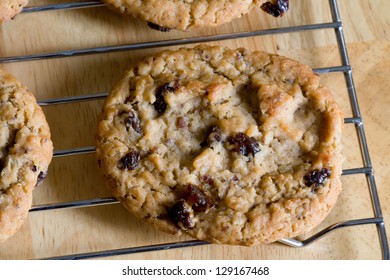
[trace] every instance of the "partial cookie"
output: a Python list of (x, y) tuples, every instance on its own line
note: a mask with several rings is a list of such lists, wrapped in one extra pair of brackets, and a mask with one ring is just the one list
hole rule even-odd
[(0, 242), (4, 241), (18, 230), (26, 218), (32, 203), (32, 192), (35, 186), (39, 184), (45, 177), (52, 157), (53, 147), (50, 137), (49, 127), (42, 111), (31, 92), (11, 75), (4, 70), (0, 68), (0, 179)]
[(1, 0), (0, 3), (0, 23), (13, 19), (14, 17), (22, 11), (23, 7), (27, 5), (28, 1), (29, 0)]
[(232, 50), (220, 47), (199, 46), (193, 49), (181, 49), (177, 51), (166, 51), (144, 59), (129, 70), (107, 98), (103, 107), (97, 135), (97, 159), (108, 187), (119, 201), (136, 216), (162, 230), (178, 235), (186, 233), (197, 239), (226, 244), (252, 245), (271, 242), (284, 238), (296, 236), (312, 229), (322, 221), (333, 207), (341, 190), (341, 161), (340, 142), (343, 120), (340, 112), (329, 90), (319, 84), (319, 77), (308, 66), (281, 56), (260, 52), (250, 52), (244, 49)]
[(279, 16), (288, 10), (289, 0), (266, 1), (264, 0), (191, 0), (184, 1), (180, 0), (103, 0), (108, 7), (122, 14), (126, 14), (132, 16), (145, 20), (149, 22), (149, 26), (160, 31), (167, 31), (171, 29), (188, 30), (203, 27), (217, 26), (230, 21), (235, 18), (238, 18), (256, 8), (262, 7), (263, 10), (275, 16)]

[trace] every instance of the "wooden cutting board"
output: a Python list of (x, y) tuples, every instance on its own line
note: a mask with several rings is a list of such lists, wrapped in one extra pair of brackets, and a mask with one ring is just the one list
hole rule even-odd
[[(193, 37), (328, 22), (332, 21), (328, 0), (292, 1), (290, 12), (281, 18), (275, 19), (258, 10), (248, 15), (217, 28), (207, 28), (191, 32), (172, 31), (168, 33), (162, 33), (151, 30), (142, 21), (117, 15), (104, 7), (74, 10), (21, 14), (13, 21), (0, 26), (0, 57), (6, 57), (95, 47)], [(390, 145), (389, 111), (390, 65), (390, 17), (387, 12), (390, 8), (390, 0), (338, 0), (355, 82), (376, 177), (380, 199), (387, 229), (390, 233), (390, 190), (388, 186), (390, 179), (390, 159), (388, 152)], [(118, 204), (93, 207), (44, 211), (30, 213), (28, 220), (18, 233), (0, 246), (0, 259), (30, 259), (190, 240), (161, 233), (135, 219)], [(124, 70), (144, 56), (159, 51), (163, 48), (150, 49), (1, 64), (26, 84), (39, 100), (107, 92), (121, 76)], [(378, 259), (382, 258), (376, 227), (372, 224), (335, 231), (308, 247), (296, 249), (278, 243), (248, 248), (244, 247), (213, 245), (110, 257), (110, 259)], [(54, 158), (47, 179), (34, 191), (34, 205), (109, 197), (97, 168), (93, 153), (81, 155)], [(208, 43), (227, 46), (231, 48), (244, 47), (250, 50), (262, 50), (288, 56), (306, 63), (315, 68), (341, 65), (335, 34), (333, 28), (312, 31), (264, 36)], [(97, 115), (100, 110), (102, 100), (43, 107), (51, 128), (55, 150), (93, 146)], [(321, 225), (306, 237), (334, 223), (346, 220), (373, 217), (373, 212), (368, 188), (364, 174), (342, 177), (344, 189), (333, 211)], [(322, 80), (333, 92), (345, 117), (352, 117), (351, 109), (343, 73), (321, 74)], [(343, 139), (345, 162), (344, 169), (362, 167), (362, 159), (354, 125), (345, 125)], [(36, 1), (30, 0), (30, 6), (59, 2), (47, 0)]]

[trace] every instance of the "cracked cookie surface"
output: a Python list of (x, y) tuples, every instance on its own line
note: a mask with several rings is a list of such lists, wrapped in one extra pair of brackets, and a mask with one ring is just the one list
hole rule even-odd
[(341, 114), (329, 90), (319, 84), (319, 78), (308, 66), (281, 56), (260, 52), (250, 52), (244, 49), (232, 50), (220, 47), (198, 46), (192, 49), (182, 49), (175, 51), (167, 51), (145, 58), (128, 71), (106, 99), (100, 118), (97, 135), (97, 160), (108, 187), (119, 201), (136, 216), (162, 230), (178, 235), (186, 233), (197, 239), (226, 244), (255, 245), (295, 236), (311, 230), (323, 220), (333, 207), (341, 190), (341, 165), (340, 140), (343, 121)]
[(0, 179), (0, 242), (4, 241), (15, 233), (23, 223), (26, 218), (32, 203), (32, 192), (35, 186), (41, 182), (45, 176), (50, 162), (52, 158), (53, 147), (50, 137), (50, 131), (44, 115), (41, 109), (37, 104), (35, 98), (30, 91), (6, 71), (0, 68)]
[(108, 7), (122, 14), (130, 15), (148, 21), (158, 28), (156, 29), (162, 30), (159, 27), (165, 28), (164, 31), (168, 28), (183, 30), (188, 30), (202, 27), (213, 26), (217, 26), (230, 21), (235, 18), (238, 18), (249, 12), (254, 8), (259, 7), (267, 1), (263, 0), (141, 0), (103, 0)]
[(2, 23), (8, 21), (12, 19), (18, 14), (22, 11), (23, 7), (27, 5), (28, 4), (28, 0), (1, 0), (0, 3), (0, 23)]

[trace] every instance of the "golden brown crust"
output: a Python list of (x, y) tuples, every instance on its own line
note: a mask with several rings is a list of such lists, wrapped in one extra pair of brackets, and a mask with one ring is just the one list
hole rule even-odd
[(22, 11), (23, 7), (27, 5), (28, 4), (28, 0), (1, 0), (0, 3), (0, 23), (2, 23), (8, 21), (12, 19), (18, 14)]
[(195, 0), (184, 1), (180, 0), (145, 0), (141, 1), (137, 0), (103, 0), (108, 7), (120, 13), (130, 15), (147, 21), (163, 27), (182, 30), (188, 30), (206, 26), (217, 26), (230, 21), (235, 18), (238, 18), (247, 13), (255, 7), (259, 7), (266, 1), (258, 0)]
[(251, 53), (244, 49), (232, 50), (220, 47), (198, 46), (192, 49), (181, 49), (177, 51), (166, 51), (144, 59), (126, 73), (124, 77), (112, 91), (105, 102), (98, 127), (97, 144), (97, 159), (108, 186), (118, 200), (136, 216), (165, 231), (178, 235), (186, 233), (198, 239), (227, 244), (253, 245), (272, 242), (282, 238), (292, 237), (308, 231), (320, 223), (333, 207), (341, 190), (341, 148), (340, 140), (343, 120), (340, 111), (328, 89), (319, 85), (319, 77), (307, 66), (287, 58), (262, 52)]
[(52, 157), (53, 147), (50, 137), (50, 131), (44, 115), (41, 109), (37, 104), (35, 98), (30, 91), (6, 71), (0, 68), (0, 170), (1, 174), (0, 183), (0, 242), (4, 241), (18, 230), (25, 220), (32, 203), (32, 193), (34, 186), (42, 180), (46, 173)]

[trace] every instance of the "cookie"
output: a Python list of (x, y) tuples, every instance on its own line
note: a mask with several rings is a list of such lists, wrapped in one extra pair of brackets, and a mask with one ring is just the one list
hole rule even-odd
[(53, 146), (50, 137), (50, 131), (44, 115), (40, 107), (38, 106), (34, 97), (30, 91), (6, 71), (0, 68), (0, 179), (0, 242), (5, 240), (16, 232), (21, 226), (26, 218), (32, 203), (32, 192), (35, 186), (39, 184), (44, 178), (47, 172), (49, 164), (52, 158)]
[(0, 23), (11, 20), (12, 19), (18, 14), (22, 11), (23, 7), (27, 5), (28, 1), (29, 0), (1, 0), (0, 3)]
[(97, 131), (97, 160), (107, 185), (117, 199), (136, 216), (162, 230), (179, 235), (185, 233), (197, 239), (226, 244), (252, 245), (268, 243), (284, 238), (293, 237), (311, 230), (325, 218), (334, 205), (341, 190), (341, 150), (340, 143), (343, 121), (341, 113), (329, 90), (320, 84), (320, 78), (308, 66), (284, 57), (259, 51), (251, 52), (244, 49), (231, 50), (223, 47), (212, 47), (202, 45), (194, 48), (163, 52), (144, 59), (125, 73), (124, 77), (111, 92), (104, 103)]
[(264, 0), (193, 0), (186, 1), (178, 0), (108, 0), (102, 0), (108, 7), (122, 14), (125, 14), (142, 19), (149, 22), (149, 26), (160, 31), (168, 31), (171, 29), (188, 30), (203, 27), (217, 26), (230, 21), (235, 18), (238, 18), (255, 8), (260, 7), (268, 13), (274, 16), (280, 16), (288, 10), (289, 0), (266, 1)]

